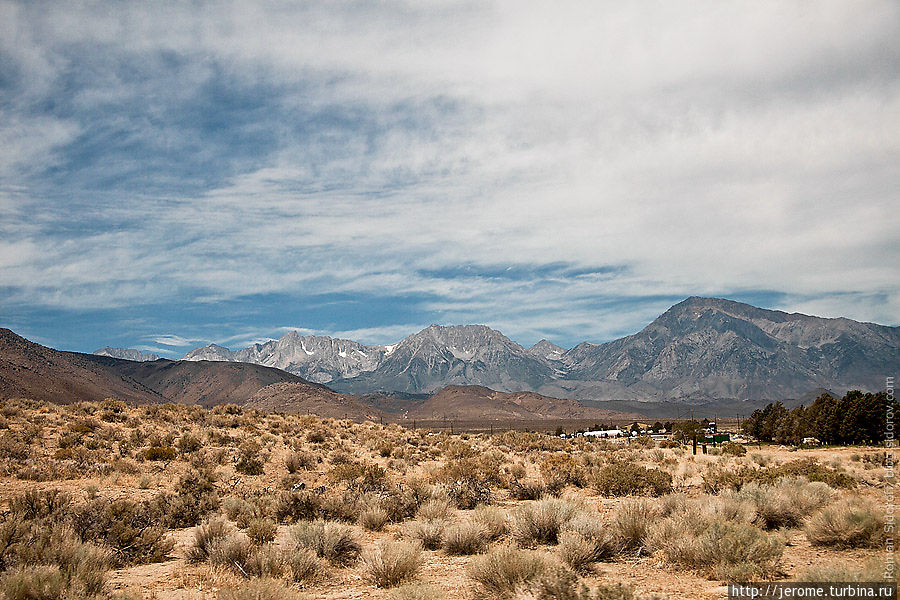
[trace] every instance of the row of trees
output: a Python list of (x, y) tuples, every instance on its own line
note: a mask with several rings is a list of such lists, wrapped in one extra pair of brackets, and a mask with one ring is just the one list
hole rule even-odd
[(897, 414), (896, 418), (900, 420), (900, 405), (893, 399), (889, 400), (886, 391), (875, 394), (855, 390), (838, 399), (824, 393), (808, 407), (800, 406), (789, 411), (781, 402), (770, 403), (763, 409), (755, 411), (742, 425), (742, 432), (759, 440), (787, 444), (800, 444), (804, 438), (816, 438), (826, 444), (880, 444), (885, 441), (888, 430), (887, 412), (889, 402), (893, 403), (893, 409)]

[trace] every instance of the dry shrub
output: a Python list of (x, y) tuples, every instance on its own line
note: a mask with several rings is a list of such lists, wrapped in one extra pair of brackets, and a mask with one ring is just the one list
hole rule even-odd
[(520, 587), (515, 596), (515, 600), (596, 600), (587, 586), (580, 581), (576, 573), (564, 568), (553, 568), (547, 570), (544, 574), (538, 577), (529, 585)]
[(745, 581), (771, 574), (784, 551), (785, 540), (780, 535), (767, 533), (747, 523), (728, 522), (721, 518), (696, 511), (689, 511), (685, 513), (671, 515), (655, 524), (646, 542), (652, 551), (660, 551), (668, 563), (700, 571), (713, 578)]
[(28, 591), (39, 591), (44, 585), (54, 589), (58, 576), (50, 571), (39, 567), (45, 566), (55, 569), (64, 584), (64, 590), (78, 597), (89, 597), (100, 593), (104, 584), (106, 573), (111, 563), (110, 551), (91, 544), (82, 542), (68, 526), (38, 522), (25, 523), (15, 519), (4, 522), (0, 528), (0, 542), (2, 546), (0, 553), (1, 569), (14, 564), (24, 568), (8, 572), (4, 578), (3, 588), (14, 596), (25, 592), (25, 598), (40, 597), (27, 595)]
[(583, 487), (586, 479), (584, 470), (577, 462), (572, 455), (566, 452), (560, 452), (552, 455), (541, 462), (540, 467), (541, 476), (548, 487), (561, 487), (568, 484)]
[(156, 507), (147, 502), (139, 503), (124, 499), (113, 501), (98, 499), (72, 509), (70, 520), (73, 527), (82, 542), (99, 542), (112, 548), (115, 552), (115, 563), (119, 566), (158, 562), (163, 561), (174, 546), (174, 542), (166, 539), (168, 529), (162, 522), (163, 518)]
[(641, 551), (644, 547), (652, 525), (658, 514), (656, 506), (649, 501), (642, 499), (627, 501), (619, 505), (612, 514), (612, 526), (616, 538), (624, 549), (634, 551)]
[(708, 493), (717, 494), (727, 490), (735, 491), (740, 489), (747, 483), (753, 480), (756, 474), (757, 470), (748, 466), (742, 466), (730, 468), (719, 465), (711, 465), (701, 474), (704, 490)]
[(173, 460), (177, 457), (177, 452), (175, 448), (170, 446), (151, 446), (144, 450), (140, 455), (144, 460), (151, 461), (160, 461), (164, 462)]
[(747, 501), (753, 504), (756, 511), (758, 524), (767, 529), (799, 526), (808, 515), (830, 502), (835, 494), (827, 484), (820, 482), (809, 482), (799, 479), (783, 478), (774, 485), (759, 484), (754, 482), (746, 484), (741, 490), (733, 495), (733, 499)]
[(360, 544), (351, 528), (340, 523), (319, 520), (311, 522), (302, 522), (293, 527), (291, 531), (291, 536), (295, 548), (306, 548), (314, 551), (318, 556), (326, 559), (329, 563), (340, 566), (344, 566), (353, 563), (359, 556), (361, 549)]
[(419, 544), (399, 541), (383, 540), (374, 547), (366, 550), (362, 555), (365, 577), (377, 587), (383, 588), (396, 586), (405, 581), (414, 578), (423, 563), (422, 549)]
[(69, 582), (65, 575), (58, 567), (50, 565), (30, 565), (16, 567), (4, 573), (0, 581), (0, 590), (2, 590), (3, 598), (7, 600), (60, 600), (70, 597), (67, 593)]
[(271, 545), (255, 547), (246, 536), (232, 535), (213, 546), (209, 554), (210, 566), (227, 569), (235, 574), (248, 578), (255, 577), (280, 577), (285, 569), (285, 560), (283, 555)]
[(628, 462), (616, 462), (600, 468), (593, 475), (592, 484), (598, 492), (606, 496), (617, 496), (640, 495), (658, 496), (672, 492), (672, 478), (669, 473), (656, 469), (651, 469)]
[(213, 469), (205, 469), (199, 470), (191, 468), (180, 478), (175, 490), (175, 494), (164, 493), (154, 499), (154, 510), (165, 517), (166, 526), (177, 528), (191, 527), (197, 525), (207, 515), (218, 510), (221, 504), (216, 485), (217, 475)]
[(218, 595), (218, 600), (299, 600), (300, 597), (278, 580), (270, 578), (264, 578), (260, 579), (255, 579), (235, 586), (222, 589)]
[(446, 553), (450, 555), (469, 555), (484, 552), (487, 547), (489, 540), (487, 533), (483, 526), (476, 522), (468, 521), (448, 526), (444, 532), (443, 541), (443, 548)]
[(483, 505), (477, 507), (472, 513), (471, 517), (474, 522), (478, 523), (482, 526), (490, 540), (494, 541), (504, 536), (509, 533), (510, 527), (509, 519), (506, 511), (498, 507)]
[(292, 523), (301, 520), (310, 520), (321, 516), (323, 509), (323, 502), (322, 497), (308, 490), (299, 490), (297, 491), (284, 491), (280, 493), (276, 501), (274, 511), (277, 521), (281, 523)]
[[(537, 500), (542, 498), (547, 489), (543, 484), (535, 482), (523, 482), (514, 481), (508, 487), (511, 498), (517, 500)], [(557, 480), (552, 480), (554, 487)]]
[(557, 544), (558, 536), (563, 526), (578, 513), (578, 507), (566, 501), (553, 498), (549, 498), (524, 505), (518, 508), (513, 515), (512, 533), (517, 542), (522, 546), (530, 546), (536, 544)]
[(443, 520), (431, 519), (411, 521), (403, 525), (402, 532), (404, 537), (409, 537), (419, 541), (425, 550), (436, 550), (441, 548), (444, 538), (444, 532), (447, 526), (447, 522)]
[(823, 482), (834, 488), (850, 489), (855, 487), (857, 483), (854, 477), (836, 468), (820, 464), (815, 458), (804, 458), (791, 461), (779, 466), (762, 469), (757, 473), (755, 479), (760, 482), (772, 484), (784, 477), (791, 477), (795, 478), (802, 477), (812, 482)]
[(200, 563), (208, 560), (212, 549), (219, 543), (231, 535), (231, 529), (227, 523), (220, 518), (212, 518), (197, 526), (194, 533), (194, 540), (187, 552), (187, 559), (193, 563)]
[(584, 514), (578, 514), (564, 525), (559, 537), (559, 553), (564, 562), (577, 572), (586, 572), (591, 565), (599, 561), (610, 558), (619, 553), (622, 547), (613, 532), (595, 517)]
[(252, 476), (263, 474), (265, 461), (260, 444), (255, 439), (251, 438), (241, 443), (239, 447), (239, 452), (235, 466), (235, 470), (239, 473)]
[(745, 455), (747, 451), (744, 445), (735, 442), (729, 441), (722, 444), (721, 448), (721, 452), (723, 455), (740, 456)]
[(483, 596), (489, 598), (510, 598), (519, 587), (534, 580), (548, 569), (548, 561), (541, 556), (530, 551), (521, 550), (513, 546), (501, 546), (484, 555), (476, 557), (469, 565), (467, 571), (469, 576), (478, 583)]
[(287, 471), (291, 474), (297, 473), (298, 471), (315, 469), (316, 463), (316, 459), (313, 454), (305, 452), (292, 452), (285, 458), (285, 464)]
[(390, 520), (390, 516), (386, 510), (380, 506), (370, 506), (365, 508), (360, 512), (358, 522), (364, 529), (371, 531), (381, 531)]
[(416, 518), (424, 520), (449, 520), (453, 518), (455, 514), (450, 502), (448, 498), (433, 498), (426, 501), (420, 505), (416, 513)]
[(325, 571), (325, 566), (322, 559), (313, 550), (306, 548), (300, 548), (289, 552), (287, 556), (287, 562), (290, 567), (293, 581), (298, 582), (312, 581), (319, 578)]
[(31, 489), (11, 499), (9, 503), (10, 512), (24, 520), (48, 519), (59, 520), (63, 518), (72, 501), (71, 497), (68, 493), (55, 489), (43, 491), (36, 489)]
[(812, 515), (806, 527), (806, 536), (813, 545), (844, 548), (878, 547), (882, 542), (884, 534), (885, 518), (870, 502), (864, 502), (857, 499), (848, 499), (822, 509)]
[(277, 526), (270, 520), (263, 518), (255, 518), (250, 521), (247, 526), (245, 532), (248, 537), (253, 544), (260, 546), (267, 543), (272, 542), (277, 534)]
[(442, 589), (432, 584), (413, 582), (406, 583), (395, 588), (388, 595), (389, 600), (443, 600), (447, 594)]

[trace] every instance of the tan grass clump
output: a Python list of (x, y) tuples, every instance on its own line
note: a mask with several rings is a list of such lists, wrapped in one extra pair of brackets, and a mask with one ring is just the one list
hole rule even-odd
[(512, 527), (512, 535), (521, 546), (530, 546), (536, 544), (556, 544), (562, 527), (578, 513), (578, 507), (569, 502), (553, 498), (547, 498), (518, 507), (513, 516)]
[(307, 548), (313, 550), (318, 556), (326, 559), (329, 563), (339, 566), (345, 566), (356, 561), (361, 551), (361, 546), (351, 527), (336, 522), (319, 520), (311, 522), (302, 522), (296, 525), (290, 532), (295, 548)]
[(419, 544), (399, 541), (383, 540), (374, 547), (366, 550), (362, 555), (365, 577), (377, 587), (383, 588), (396, 586), (403, 582), (415, 577), (423, 562), (422, 549)]
[(885, 518), (871, 503), (848, 499), (822, 509), (812, 515), (805, 529), (806, 536), (813, 545), (843, 548), (854, 548), (877, 547), (883, 541)]
[(446, 553), (450, 555), (468, 555), (477, 554), (485, 551), (490, 540), (487, 531), (481, 524), (472, 521), (468, 521), (451, 525), (445, 529), (443, 540), (443, 548)]
[(534, 580), (548, 569), (549, 564), (545, 558), (531, 551), (521, 550), (513, 546), (501, 546), (484, 555), (475, 558), (470, 564), (467, 570), (469, 576), (478, 583), (483, 596), (487, 598), (510, 598), (519, 587)]

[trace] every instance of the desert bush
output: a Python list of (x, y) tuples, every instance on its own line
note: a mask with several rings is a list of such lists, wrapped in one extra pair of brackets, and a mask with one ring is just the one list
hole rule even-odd
[(529, 585), (519, 590), (515, 597), (516, 600), (596, 600), (594, 596), (585, 584), (580, 581), (577, 574), (566, 568), (549, 568), (545, 573), (538, 577)]
[(486, 548), (489, 541), (486, 530), (479, 523), (470, 521), (449, 525), (445, 530), (443, 540), (443, 548), (446, 553), (452, 555), (468, 555), (482, 553)]
[(713, 494), (717, 494), (727, 490), (731, 490), (735, 491), (740, 489), (747, 483), (754, 480), (756, 476), (757, 470), (748, 466), (742, 466), (731, 468), (718, 465), (711, 465), (701, 474), (704, 491)]
[(617, 462), (602, 467), (593, 474), (592, 484), (599, 493), (606, 496), (617, 496), (640, 495), (660, 496), (672, 491), (672, 478), (669, 473), (656, 469), (651, 469), (628, 462)]
[(746, 454), (746, 449), (744, 445), (735, 442), (729, 441), (722, 444), (721, 449), (721, 453), (724, 455), (738, 456), (742, 456)]
[(320, 521), (302, 522), (294, 526), (291, 531), (291, 535), (295, 548), (307, 548), (313, 550), (320, 557), (324, 558), (334, 565), (342, 566), (350, 564), (358, 558), (361, 550), (361, 546), (351, 528), (340, 523), (318, 520)]
[(583, 467), (580, 466), (572, 455), (566, 452), (559, 452), (551, 455), (541, 462), (540, 467), (541, 475), (544, 481), (548, 486), (561, 487), (568, 484), (583, 487), (585, 483), (585, 473)]
[(453, 508), (451, 505), (449, 499), (443, 498), (432, 498), (421, 504), (416, 512), (416, 518), (423, 520), (451, 520), (454, 516)]
[(314, 519), (320, 516), (322, 511), (322, 498), (318, 495), (308, 490), (300, 490), (296, 491), (285, 491), (280, 493), (277, 499), (274, 510), (276, 519), (281, 523), (290, 523), (302, 520), (307, 520)]
[(251, 438), (241, 443), (235, 466), (235, 470), (239, 473), (252, 476), (257, 475), (263, 475), (265, 460), (262, 454), (262, 449), (259, 443), (255, 439)]
[(10, 512), (25, 520), (47, 519), (62, 520), (72, 501), (71, 497), (68, 493), (55, 489), (48, 490), (30, 489), (22, 494), (12, 498), (9, 502)]
[(196, 563), (206, 562), (209, 558), (210, 552), (215, 545), (230, 536), (232, 532), (230, 528), (226, 522), (220, 518), (212, 518), (197, 526), (194, 532), (194, 540), (187, 552), (187, 558), (189, 562)]
[(285, 458), (285, 464), (287, 471), (291, 474), (297, 473), (298, 471), (315, 469), (316, 463), (316, 459), (313, 454), (304, 452), (292, 452)]
[(756, 519), (763, 528), (770, 529), (799, 526), (808, 515), (830, 502), (834, 494), (832, 490), (827, 484), (820, 482), (808, 482), (799, 479), (783, 478), (774, 485), (759, 484), (754, 482), (745, 485), (732, 497), (738, 501), (745, 500), (753, 503), (757, 515)]
[(4, 573), (0, 579), (0, 589), (5, 600), (62, 600), (68, 597), (69, 581), (59, 567), (50, 565), (29, 565), (16, 567)]
[(513, 515), (512, 526), (512, 535), (521, 546), (530, 546), (536, 544), (556, 544), (562, 527), (577, 514), (578, 509), (574, 504), (558, 499), (550, 498), (519, 506)]
[(190, 454), (199, 451), (202, 447), (202, 442), (198, 437), (188, 432), (183, 434), (178, 440), (176, 447), (181, 454)]
[(480, 524), (491, 541), (499, 539), (508, 533), (510, 529), (509, 519), (506, 511), (498, 507), (483, 505), (477, 507), (472, 513), (471, 517), (473, 521)]
[(244, 568), (250, 577), (281, 577), (284, 573), (287, 565), (284, 554), (272, 544), (265, 544), (265, 545), (254, 547)]
[(140, 455), (144, 460), (153, 461), (162, 461), (162, 462), (174, 460), (177, 455), (176, 449), (170, 446), (152, 446), (145, 449)]
[(365, 529), (371, 531), (381, 531), (390, 520), (390, 516), (386, 510), (380, 506), (371, 506), (365, 508), (360, 512), (358, 522)]
[(362, 555), (362, 560), (365, 577), (377, 587), (383, 588), (396, 586), (405, 581), (414, 578), (423, 563), (422, 550), (420, 544), (400, 541), (383, 540), (374, 547), (366, 550)]
[(657, 507), (646, 499), (625, 501), (615, 509), (612, 515), (612, 527), (616, 538), (623, 548), (632, 551), (641, 551), (645, 546), (647, 538), (650, 532), (650, 528), (658, 514)]
[(209, 552), (209, 561), (211, 566), (228, 570), (237, 575), (248, 578), (255, 577), (278, 577), (282, 575), (286, 565), (284, 557), (277, 549), (270, 545), (255, 547), (247, 537), (242, 535), (231, 535), (215, 544)]
[(429, 519), (412, 521), (404, 524), (402, 531), (403, 535), (419, 541), (425, 550), (435, 550), (440, 549), (443, 543), (444, 536), (444, 532), (447, 526), (447, 522), (443, 520)]
[(287, 563), (290, 568), (293, 581), (298, 582), (312, 581), (320, 577), (325, 571), (325, 567), (323, 563), (323, 559), (318, 556), (315, 551), (307, 548), (297, 548), (288, 552), (286, 557)]
[(843, 548), (875, 547), (881, 544), (884, 533), (885, 518), (871, 503), (848, 499), (823, 508), (812, 515), (806, 527), (806, 536), (813, 545)]
[(171, 527), (180, 528), (195, 526), (207, 515), (219, 509), (221, 503), (216, 485), (217, 475), (212, 469), (198, 470), (191, 468), (183, 475), (176, 486), (174, 494), (164, 493), (156, 497), (153, 502), (155, 509), (159, 514), (164, 515), (166, 524)]
[(71, 509), (70, 521), (75, 532), (82, 542), (99, 542), (111, 548), (114, 552), (114, 563), (119, 566), (159, 562), (163, 561), (174, 546), (174, 542), (166, 539), (168, 529), (162, 521), (161, 515), (147, 502), (140, 503), (124, 499), (113, 501), (98, 499)]
[(519, 549), (513, 546), (502, 546), (475, 558), (469, 565), (467, 570), (468, 576), (478, 583), (482, 595), (489, 598), (510, 598), (519, 587), (534, 580), (548, 569), (548, 562), (541, 556), (529, 551)]
[(260, 546), (273, 541), (277, 533), (277, 525), (268, 519), (262, 518), (255, 518), (250, 521), (245, 529), (245, 533), (253, 544)]
[(389, 600), (443, 600), (446, 594), (443, 590), (433, 584), (429, 584), (416, 582), (409, 582), (401, 585), (393, 589), (388, 596)]
[[(514, 481), (508, 487), (511, 498), (517, 500), (537, 500), (542, 498), (547, 488), (543, 484), (535, 482), (523, 482)], [(556, 479), (551, 479), (552, 485), (557, 486), (560, 480)]]
[(693, 512), (670, 516), (655, 525), (648, 539), (650, 549), (660, 551), (667, 561), (685, 568), (698, 570), (713, 578), (746, 581), (772, 572), (783, 553), (785, 541), (780, 535), (767, 533), (747, 523), (733, 523), (720, 518)]
[(783, 477), (790, 477), (795, 478), (802, 477), (811, 482), (822, 482), (834, 488), (852, 489), (856, 486), (856, 478), (836, 468), (821, 464), (815, 458), (804, 458), (788, 462), (782, 465), (761, 469), (755, 473), (755, 480), (764, 483), (773, 484)]
[(609, 527), (605, 527), (603, 523), (597, 518), (586, 514), (578, 514), (564, 525), (559, 537), (559, 553), (564, 562), (577, 572), (584, 572), (594, 563), (615, 556), (621, 549), (621, 544)]
[(464, 510), (470, 510), (479, 505), (488, 504), (492, 503), (492, 496), (490, 484), (486, 480), (466, 479), (461, 479), (445, 484), (445, 490), (452, 503), (459, 509)]
[(264, 578), (260, 579), (255, 579), (245, 582), (233, 587), (226, 587), (219, 591), (218, 596), (218, 600), (299, 600), (299, 597), (291, 590), (285, 586), (282, 582), (272, 578)]

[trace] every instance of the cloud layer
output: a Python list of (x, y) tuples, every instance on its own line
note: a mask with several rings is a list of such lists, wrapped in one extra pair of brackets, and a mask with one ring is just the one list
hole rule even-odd
[[(895, 324), (900, 322), (897, 192), (900, 182), (900, 6), (893, 2), (747, 3), (433, 2), (214, 3), (0, 3), (0, 235), (0, 319), (9, 327), (85, 350), (117, 341), (183, 347), (195, 339), (241, 342), (273, 335), (290, 326), (387, 343), (431, 322), (490, 324), (525, 344), (546, 336), (562, 345), (631, 333), (685, 295), (721, 295), (776, 308)], [(106, 333), (87, 326), (107, 322)]]

